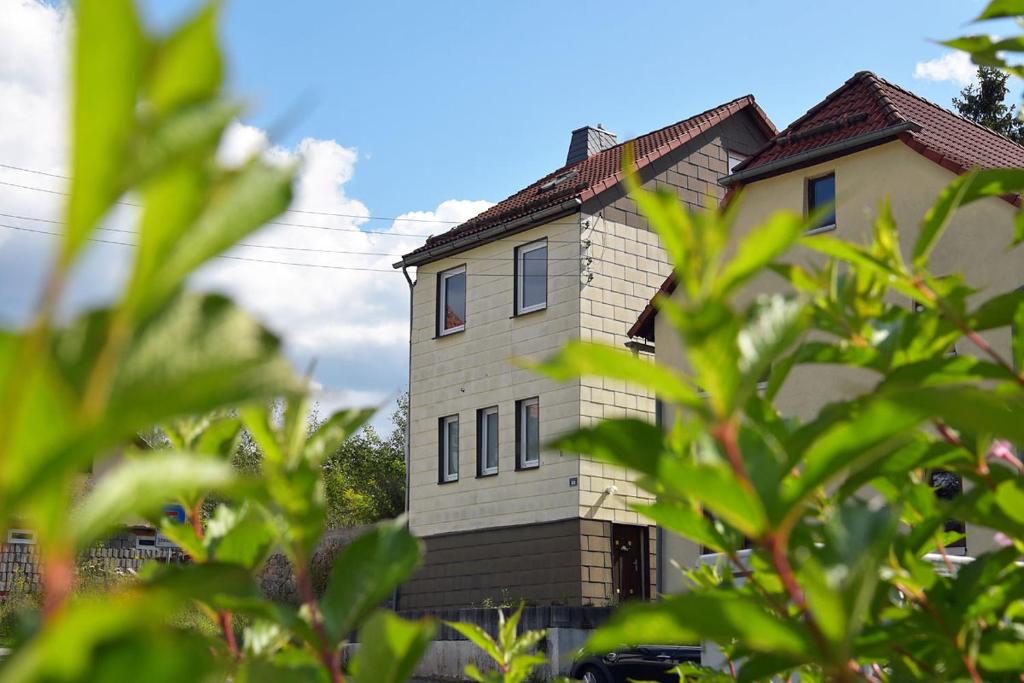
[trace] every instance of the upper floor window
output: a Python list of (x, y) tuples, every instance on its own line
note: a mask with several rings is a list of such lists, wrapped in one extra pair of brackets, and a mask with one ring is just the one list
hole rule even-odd
[(465, 328), (466, 312), (466, 266), (462, 266), (438, 273), (438, 291), (437, 332), (439, 336), (460, 331)]
[(498, 474), (498, 406), (477, 410), (477, 448), (478, 476), (486, 476)]
[(459, 419), (458, 415), (444, 417), (439, 420), (439, 483), (457, 482), (459, 474)]
[(734, 151), (727, 151), (727, 165), (728, 173), (732, 174), (737, 166), (741, 163), (746, 160), (746, 156)]
[(812, 215), (819, 211), (822, 211), (812, 230), (825, 230), (834, 228), (836, 224), (835, 185), (835, 173), (829, 174), (807, 180), (807, 215)]
[(548, 251), (546, 239), (517, 247), (515, 255), (516, 275), (515, 296), (516, 302), (515, 311), (517, 315), (547, 308), (547, 261)]
[(517, 402), (517, 469), (539, 467), (540, 443), (539, 424), (540, 420), (539, 397), (528, 398)]

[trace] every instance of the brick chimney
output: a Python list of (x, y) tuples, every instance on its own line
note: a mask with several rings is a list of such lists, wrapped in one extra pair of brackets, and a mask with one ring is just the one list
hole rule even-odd
[(617, 144), (616, 134), (604, 130), (600, 123), (596, 127), (586, 126), (573, 130), (566, 160), (566, 165), (573, 164), (611, 147)]

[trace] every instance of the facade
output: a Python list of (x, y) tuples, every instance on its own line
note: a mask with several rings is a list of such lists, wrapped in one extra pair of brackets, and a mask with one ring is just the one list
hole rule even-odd
[[(567, 340), (580, 339), (626, 345), (628, 329), (670, 270), (663, 249), (620, 185), (624, 145), (601, 128), (581, 128), (573, 133), (566, 165), (404, 257), (395, 267), (416, 268), (415, 283), (411, 278), (409, 524), (426, 545), (425, 566), (402, 591), (399, 605), (405, 609), (434, 609), (522, 599), (540, 604), (607, 604), (630, 597), (650, 597), (656, 590), (656, 533), (627, 506), (643, 500), (627, 471), (542, 447), (557, 436), (605, 417), (627, 415), (654, 420), (655, 398), (627, 383), (590, 378), (559, 384), (518, 365), (514, 358), (539, 359), (556, 352)], [(671, 191), (692, 207), (722, 198), (719, 180), (740, 160), (755, 152), (776, 130), (749, 95), (633, 140), (635, 165), (643, 183)]]
[[(809, 211), (818, 197), (834, 198), (834, 215), (818, 230), (855, 242), (868, 242), (880, 199), (889, 196), (905, 253), (910, 253), (920, 220), (942, 190), (959, 174), (970, 168), (1024, 167), (1024, 148), (870, 73), (862, 71), (785, 130), (723, 180), (725, 187), (741, 189), (735, 231), (739, 237), (778, 210)], [(984, 199), (959, 211), (931, 257), (933, 272), (964, 273), (969, 283), (990, 296), (1024, 287), (1024, 255), (1019, 250), (1008, 252), (1018, 197)], [(776, 401), (782, 413), (808, 419), (827, 403), (868, 391), (877, 378), (867, 371), (824, 365), (795, 367)], [(655, 315), (654, 305), (649, 305), (629, 333), (632, 337), (656, 346), (657, 362), (684, 370), (682, 346), (668, 322)], [(691, 567), (698, 561), (698, 547), (666, 533), (663, 545), (665, 557)], [(973, 555), (991, 545), (991, 533), (966, 528), (966, 544), (950, 551)], [(1009, 330), (995, 330), (984, 335), (1000, 352), (1009, 354)], [(765, 293), (785, 291), (783, 280), (767, 275), (755, 288)], [(659, 296), (675, 296), (671, 277), (663, 284)], [(679, 590), (678, 577), (668, 572), (665, 589)], [(673, 420), (673, 407), (666, 406), (665, 419)], [(813, 254), (796, 252), (796, 258), (815, 259)], [(967, 347), (955, 349), (957, 353), (974, 353)]]

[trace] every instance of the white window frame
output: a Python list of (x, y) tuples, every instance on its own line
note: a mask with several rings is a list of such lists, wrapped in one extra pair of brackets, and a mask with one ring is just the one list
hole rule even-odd
[[(447, 305), (446, 284), (447, 280), (454, 276), (462, 274), (466, 275), (466, 266), (464, 265), (439, 273), (440, 280), (438, 289), (437, 326), (437, 332), (438, 336), (443, 336), (463, 331), (466, 325), (465, 318), (462, 324), (451, 328), (445, 328), (445, 324), (447, 319), (446, 312)], [(464, 303), (464, 308), (468, 308), (468, 276), (467, 275), (464, 295), (467, 299)]]
[(12, 528), (8, 530), (6, 537), (6, 543), (10, 545), (36, 545), (36, 536), (34, 531), (23, 529)]
[[(452, 457), (449, 438), (449, 424), (459, 424), (459, 417), (457, 414), (441, 418), (441, 458), (442, 472), (441, 483), (448, 483), (458, 481), (459, 477), (459, 452), (458, 443), (456, 443), (456, 450), (454, 463), (455, 467), (454, 473), (451, 471)], [(459, 437), (461, 440), (461, 428), (459, 431)]]
[(532, 397), (518, 402), (518, 406), (519, 414), (518, 418), (520, 434), (519, 435), (519, 447), (516, 455), (519, 469), (531, 469), (539, 467), (540, 463), (540, 443), (537, 444), (537, 456), (535, 460), (527, 460), (526, 455), (528, 451), (527, 443), (528, 431), (528, 408), (532, 406), (537, 406), (538, 412), (538, 440), (539, 438), (540, 414), (539, 397)]
[(546, 253), (545, 264), (547, 273), (550, 262), (547, 251), (548, 243), (546, 238), (538, 241), (523, 245), (517, 248), (515, 253), (516, 263), (516, 316), (540, 310), (546, 309), (548, 292), (547, 277), (545, 277), (545, 292), (543, 302), (524, 307), (525, 283), (525, 255), (541, 248), (545, 249)]
[[(487, 418), (491, 415), (495, 416), (496, 422), (500, 422), (498, 406), (487, 407), (479, 411), (479, 420), (478, 449), (477, 456), (479, 460), (479, 470), (480, 476), (489, 476), (496, 475), (498, 472), (500, 445), (496, 439), (495, 460), (493, 467), (487, 467), (487, 449), (489, 441), (488, 422)], [(500, 430), (500, 424), (495, 428)]]

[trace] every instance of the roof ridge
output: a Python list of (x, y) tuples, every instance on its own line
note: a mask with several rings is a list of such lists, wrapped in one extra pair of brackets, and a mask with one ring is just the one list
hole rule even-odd
[[(634, 137), (623, 141), (604, 149), (597, 153), (574, 163), (574, 165), (596, 158), (631, 143), (635, 142), (641, 138), (646, 138), (702, 116), (709, 115), (719, 110), (725, 109), (746, 99), (745, 106), (755, 102), (754, 96), (749, 93), (724, 103), (709, 108), (703, 111)], [(569, 164), (561, 168), (563, 169), (568, 168)]]
[(1014, 145), (1024, 150), (1024, 145), (1013, 140), (1006, 136), (964, 116), (923, 96), (913, 92), (898, 84), (872, 73), (871, 75), (881, 84), (895, 89), (910, 97), (914, 98), (944, 113), (952, 116), (963, 121), (988, 134), (993, 135)]
[[(564, 164), (556, 169), (512, 193), (504, 200), (494, 205), (493, 209), (509, 199), (527, 192), (532, 188), (584, 164), (599, 159), (603, 156), (610, 156), (618, 152), (627, 145), (632, 144), (643, 138), (653, 137), (672, 128), (701, 118), (728, 111), (736, 106), (733, 114), (748, 106), (757, 106), (754, 94), (748, 93), (661, 127), (633, 137), (571, 164)], [(523, 206), (518, 209), (517, 213), (556, 197), (580, 196), (586, 188), (576, 185), (539, 197), (532, 198)], [(427, 240), (427, 245), (445, 236), (493, 219), (494, 216), (483, 217), (489, 209), (437, 235), (430, 235)], [(643, 157), (648, 158), (668, 145), (668, 142)], [(692, 129), (689, 125), (673, 139), (684, 137), (686, 132)], [(636, 158), (634, 162), (641, 162), (642, 158)], [(762, 109), (760, 113), (767, 118)]]

